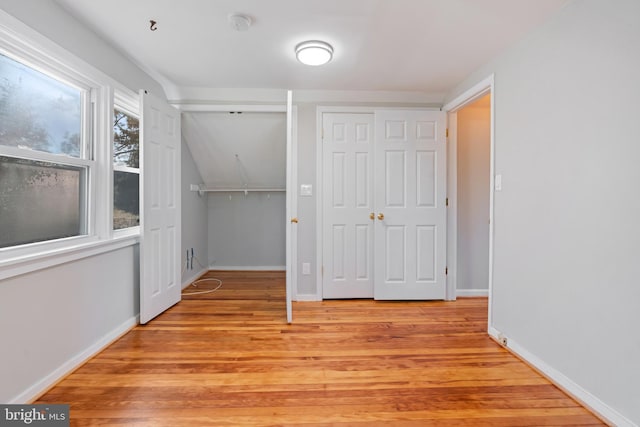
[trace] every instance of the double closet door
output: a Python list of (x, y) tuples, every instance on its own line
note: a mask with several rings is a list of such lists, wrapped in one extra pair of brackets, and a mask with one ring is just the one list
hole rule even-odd
[(414, 110), (379, 110), (372, 114), (342, 113), (324, 113), (322, 117), (323, 135), (322, 141), (323, 161), (323, 298), (372, 298), (384, 300), (429, 299), (444, 299), (446, 291), (446, 159), (445, 112)]

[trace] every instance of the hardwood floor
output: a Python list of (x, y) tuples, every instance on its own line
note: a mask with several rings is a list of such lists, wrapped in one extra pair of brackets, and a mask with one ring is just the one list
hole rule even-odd
[[(70, 403), (71, 425), (176, 426), (366, 425), (419, 426), (518, 426), (603, 425), (597, 418), (489, 338), (486, 333), (487, 301), (483, 298), (460, 299), (455, 302), (378, 302), (363, 300), (294, 303), (294, 325), (286, 325), (284, 298), (284, 272), (213, 272), (209, 275), (224, 280), (217, 292), (183, 297), (183, 301), (146, 325), (134, 329), (47, 392), (37, 403)], [(217, 284), (201, 283), (200, 290)]]

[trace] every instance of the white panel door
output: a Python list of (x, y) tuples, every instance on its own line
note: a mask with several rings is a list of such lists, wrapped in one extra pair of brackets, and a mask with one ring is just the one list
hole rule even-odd
[(141, 269), (140, 298), (140, 322), (144, 324), (181, 300), (181, 259), (180, 255), (181, 237), (181, 201), (180, 192), (181, 138), (180, 113), (161, 99), (141, 91), (142, 114), (141, 125), (141, 173), (142, 177), (141, 196), (142, 203), (141, 216), (141, 226), (140, 265)]
[(326, 113), (322, 117), (323, 129), (323, 279), (323, 298), (373, 298), (373, 207), (373, 166), (374, 114), (348, 114)]
[(446, 264), (446, 158), (445, 113), (437, 111), (397, 110), (384, 110), (375, 112), (376, 133), (375, 156), (375, 278), (374, 299), (394, 300), (415, 299), (444, 299), (446, 290), (445, 268)]

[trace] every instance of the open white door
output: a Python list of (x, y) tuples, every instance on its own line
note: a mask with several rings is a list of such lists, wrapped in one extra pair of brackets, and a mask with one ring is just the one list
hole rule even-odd
[(295, 182), (293, 134), (293, 120), (292, 91), (287, 91), (287, 122), (286, 177), (286, 217), (287, 221), (286, 228), (286, 306), (287, 322), (292, 324), (292, 294), (293, 290), (296, 285), (297, 245), (297, 224), (295, 200)]
[(181, 151), (180, 112), (161, 99), (141, 91), (141, 166), (142, 181), (141, 198), (140, 293), (140, 321), (142, 325), (181, 300), (180, 264), (181, 214), (180, 180)]
[(375, 250), (375, 273), (374, 298), (387, 300), (434, 299), (444, 299), (446, 291), (446, 131), (446, 113), (439, 111), (379, 110), (375, 113), (376, 132), (375, 159), (375, 199), (376, 203)]

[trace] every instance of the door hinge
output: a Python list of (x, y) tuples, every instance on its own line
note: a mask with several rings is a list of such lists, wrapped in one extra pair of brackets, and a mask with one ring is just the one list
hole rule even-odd
[(448, 139), (449, 135), (449, 130), (450, 129), (446, 128), (446, 136)]
[(449, 205), (449, 200), (450, 199), (446, 198), (445, 205), (446, 206), (448, 207)]
[(445, 275), (448, 275), (448, 267), (445, 267)]

